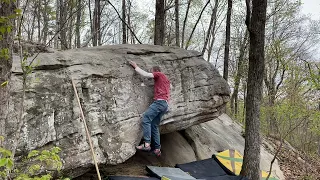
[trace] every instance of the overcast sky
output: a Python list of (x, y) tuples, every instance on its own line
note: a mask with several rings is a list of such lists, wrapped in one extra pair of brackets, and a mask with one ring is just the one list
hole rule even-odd
[(320, 19), (320, 1), (318, 0), (301, 0), (303, 8), (302, 7), (302, 12), (305, 14), (309, 15), (313, 18), (311, 19), (317, 20), (315, 19)]
[[(307, 14), (305, 15), (310, 15), (310, 17), (314, 20), (319, 20), (320, 18), (320, 1), (318, 0), (301, 0), (302, 4), (302, 13)], [(316, 58), (315, 60), (319, 62), (320, 60), (320, 47), (318, 44), (317, 48), (318, 50), (319, 51), (315, 52), (314, 57)]]

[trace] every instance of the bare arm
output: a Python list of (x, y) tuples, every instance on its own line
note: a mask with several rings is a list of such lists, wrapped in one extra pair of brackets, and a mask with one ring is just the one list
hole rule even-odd
[(138, 67), (136, 63), (132, 61), (129, 62), (130, 64), (135, 70), (137, 72), (141, 75), (145, 77), (154, 78), (154, 75), (151, 73), (149, 73), (145, 71)]
[(151, 73), (149, 73), (143, 70), (137, 66), (135, 69), (135, 71), (139, 73), (141, 75), (145, 77), (152, 78), (154, 78), (154, 75)]

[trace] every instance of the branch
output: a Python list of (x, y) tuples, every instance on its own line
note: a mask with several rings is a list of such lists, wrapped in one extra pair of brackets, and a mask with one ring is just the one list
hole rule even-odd
[(285, 66), (282, 62), (282, 65), (283, 67), (280, 81), (277, 85), (276, 88), (276, 92), (277, 92), (284, 79), (284, 77), (286, 70)]
[[(318, 90), (320, 89), (320, 84), (319, 86), (320, 81), (319, 81), (320, 79), (313, 77), (315, 76), (313, 72), (312, 71), (310, 62), (309, 62), (306, 60), (301, 59), (303, 60), (301, 61), (304, 61), (307, 65), (309, 72), (312, 83), (314, 83), (316, 87), (317, 91)], [(320, 70), (317, 64), (314, 64), (319, 72), (320, 75)]]
[[(278, 73), (280, 62), (281, 57), (279, 57), (277, 49), (277, 46), (276, 48), (275, 56), (276, 60), (276, 66), (273, 74), (271, 78), (271, 81), (274, 82), (275, 82), (276, 77)], [(272, 73), (270, 69), (270, 75)]]
[(272, 14), (267, 15), (267, 19), (268, 21), (271, 17), (275, 15), (282, 10), (283, 6), (284, 8), (286, 4), (287, 4), (288, 0), (286, 0), (278, 10), (277, 7), (281, 6), (279, 5), (276, 7), (275, 6), (275, 10), (272, 12), (270, 13)]
[(267, 87), (269, 88), (270, 86), (270, 82), (268, 80), (267, 70), (265, 70), (264, 75), (265, 73), (264, 77), (264, 81)]
[(193, 29), (187, 42), (186, 45), (185, 49), (187, 49), (188, 48), (192, 37), (197, 25), (199, 22), (205, 9), (208, 5), (210, 2), (210, 0), (208, 0), (206, 4), (201, 11), (201, 12), (197, 21), (194, 27), (193, 28)]
[(288, 131), (284, 137), (285, 138), (281, 138), (280, 136), (280, 144), (271, 162), (271, 163), (268, 175), (266, 178), (266, 180), (268, 180), (270, 178), (273, 164), (282, 147), (283, 145), (283, 143), (287, 136), (290, 134), (303, 123), (306, 118), (308, 118), (308, 116), (307, 116), (303, 118), (298, 124)]
[[(174, 5), (170, 5), (165, 7), (165, 11), (167, 11), (173, 8), (174, 7), (176, 6)], [(178, 6), (185, 5), (188, 3), (179, 3)]]
[(108, 0), (107, 2), (110, 4), (117, 14), (119, 18), (127, 27), (133, 35), (137, 41), (141, 44), (143, 43), (137, 38), (137, 37), (131, 28), (121, 17), (119, 13), (113, 4)]
[(167, 11), (176, 6), (174, 5), (169, 5), (171, 6), (167, 6), (165, 9), (165, 11)]

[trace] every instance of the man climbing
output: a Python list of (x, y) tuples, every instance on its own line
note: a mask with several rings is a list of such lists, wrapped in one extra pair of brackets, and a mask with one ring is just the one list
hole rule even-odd
[[(161, 151), (159, 126), (162, 116), (167, 112), (168, 106), (168, 102), (170, 95), (170, 82), (164, 73), (161, 72), (160, 67), (154, 66), (151, 70), (152, 74), (147, 72), (138, 67), (136, 63), (130, 60), (130, 65), (134, 68), (136, 72), (145, 77), (152, 78), (154, 79), (154, 101), (145, 112), (142, 119), (143, 136), (144, 142), (140, 145), (135, 147), (137, 150), (146, 151), (151, 151), (153, 148), (153, 153), (157, 156), (161, 156)], [(152, 148), (151, 146), (152, 143)]]

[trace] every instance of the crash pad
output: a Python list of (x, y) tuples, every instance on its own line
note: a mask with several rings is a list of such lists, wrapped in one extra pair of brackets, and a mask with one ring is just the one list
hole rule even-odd
[(207, 159), (183, 164), (177, 164), (176, 167), (188, 173), (192, 176), (198, 179), (198, 178), (211, 177), (215, 177), (220, 176), (227, 175), (227, 174), (213, 158), (211, 158)]
[(138, 177), (130, 176), (108, 176), (106, 180), (159, 180), (158, 178), (150, 177), (143, 176), (142, 178), (142, 176)]
[(156, 177), (160, 179), (164, 176), (169, 177), (181, 178), (190, 180), (195, 178), (189, 175), (189, 174), (178, 168), (162, 167), (151, 166), (147, 166), (146, 169), (148, 173), (152, 176)]
[[(239, 152), (237, 150), (229, 149), (224, 151), (223, 151), (214, 155), (213, 154), (213, 159), (215, 159), (224, 170), (229, 174), (239, 175), (241, 171), (243, 160), (243, 155)], [(268, 172), (261, 170), (260, 177), (261, 180), (265, 180), (268, 175)], [(278, 180), (278, 179), (272, 176), (270, 176), (269, 180)]]

